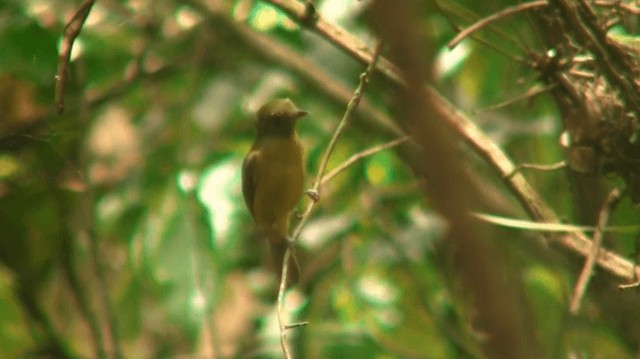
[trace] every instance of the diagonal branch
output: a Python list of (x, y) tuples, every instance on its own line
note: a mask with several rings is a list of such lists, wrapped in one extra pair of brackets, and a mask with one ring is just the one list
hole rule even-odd
[(341, 164), (335, 168), (327, 174), (323, 176), (319, 186), (321, 186), (328, 182), (340, 173), (356, 162), (362, 159), (373, 155), (384, 150), (397, 146), (409, 140), (411, 137), (406, 136), (383, 144), (381, 144), (373, 147), (363, 151), (357, 153), (353, 155)]
[(62, 114), (64, 111), (64, 94), (66, 85), (68, 78), (70, 58), (75, 39), (78, 37), (95, 1), (96, 0), (85, 0), (67, 23), (64, 29), (63, 37), (58, 57), (58, 68), (56, 77), (55, 100), (58, 114)]

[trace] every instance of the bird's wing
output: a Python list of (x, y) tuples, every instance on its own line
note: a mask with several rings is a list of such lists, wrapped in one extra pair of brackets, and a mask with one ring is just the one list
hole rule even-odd
[(256, 186), (256, 180), (255, 182), (257, 161), (259, 156), (259, 151), (250, 151), (246, 157), (243, 163), (242, 178), (242, 188), (244, 200), (247, 207), (254, 217), (254, 210), (253, 205)]

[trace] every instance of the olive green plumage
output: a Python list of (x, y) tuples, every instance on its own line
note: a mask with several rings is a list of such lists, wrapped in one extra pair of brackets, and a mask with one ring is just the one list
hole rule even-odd
[(244, 199), (247, 206), (261, 232), (268, 238), (273, 258), (274, 269), (279, 272), (288, 243), (289, 219), (303, 193), (304, 169), (303, 149), (295, 129), (297, 120), (308, 113), (296, 107), (290, 99), (277, 99), (269, 102), (261, 107), (257, 113), (256, 125), (257, 133), (255, 141), (244, 161), (242, 171), (242, 186)]

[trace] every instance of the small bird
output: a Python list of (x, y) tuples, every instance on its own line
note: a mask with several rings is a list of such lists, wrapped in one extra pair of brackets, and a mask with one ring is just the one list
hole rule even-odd
[[(308, 114), (301, 110), (289, 99), (275, 99), (262, 106), (257, 113), (256, 125), (257, 133), (255, 140), (243, 163), (242, 172), (242, 187), (245, 203), (260, 230), (268, 238), (274, 269), (280, 278), (284, 255), (289, 245), (288, 235), (290, 215), (295, 208), (303, 193), (303, 184), (305, 175), (303, 149), (295, 128), (298, 119)], [(289, 282), (294, 282), (298, 274), (292, 260), (289, 265), (291, 276)]]

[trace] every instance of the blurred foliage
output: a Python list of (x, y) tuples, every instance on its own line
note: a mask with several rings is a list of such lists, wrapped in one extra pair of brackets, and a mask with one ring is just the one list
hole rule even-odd
[[(314, 67), (309, 69), (353, 90), (364, 67), (317, 35), (302, 30), (283, 13), (267, 3), (252, 0), (186, 1), (97, 1), (73, 49), (64, 115), (54, 115), (54, 92), (58, 47), (65, 23), (80, 5), (80, 1), (6, 0), (0, 3), (0, 330), (0, 357), (120, 357), (129, 358), (240, 357), (263, 358), (281, 356), (272, 294), (275, 283), (263, 266), (266, 249), (240, 196), (240, 165), (253, 139), (253, 113), (264, 101), (284, 95), (312, 114), (298, 125), (306, 150), (309, 187), (328, 142), (346, 104), (286, 62), (274, 61), (271, 51), (282, 45)], [(446, 225), (420, 194), (421, 184), (405, 166), (401, 150), (390, 150), (359, 160), (324, 187), (319, 204), (303, 232), (299, 246), (301, 267), (311, 273), (287, 297), (288, 321), (307, 320), (310, 325), (288, 331), (297, 358), (484, 358), (482, 347), (487, 335), (474, 325), (475, 310), (455, 274), (455, 257), (445, 248)], [(539, 74), (523, 62), (531, 52), (544, 53), (543, 41), (525, 14), (508, 17), (449, 52), (445, 46), (461, 28), (517, 1), (437, 0), (422, 17), (425, 35), (435, 48), (437, 86), (443, 94), (472, 117), (516, 162), (551, 163), (564, 159), (558, 139), (563, 127), (553, 97), (542, 94), (495, 109), (490, 106), (518, 97), (539, 82)], [(547, 357), (637, 357), (640, 352), (640, 326), (635, 319), (639, 301), (635, 291), (616, 292), (617, 280), (597, 270), (579, 316), (569, 315), (568, 304), (582, 261), (560, 249), (547, 247), (539, 235), (520, 230), (491, 230), (495, 244), (505, 248), (505, 278), (515, 279), (529, 307), (536, 344)], [(356, 153), (394, 138), (363, 111), (358, 112), (333, 153), (329, 170)], [(367, 24), (366, 1), (316, 0), (319, 14), (372, 44), (375, 35)], [(524, 171), (531, 184), (569, 222), (576, 220), (577, 210), (565, 172)], [(467, 150), (465, 165), (503, 213), (523, 217), (523, 212), (484, 162)], [(394, 115), (390, 83), (375, 76), (366, 96), (374, 111)], [(614, 234), (605, 244), (628, 258), (637, 255), (637, 234)], [(612, 217), (611, 224), (638, 224), (638, 208), (625, 198)], [(253, 35), (265, 36), (274, 46), (253, 43)], [(619, 180), (609, 179), (608, 186), (622, 185)], [(624, 34), (633, 43), (635, 34)]]

